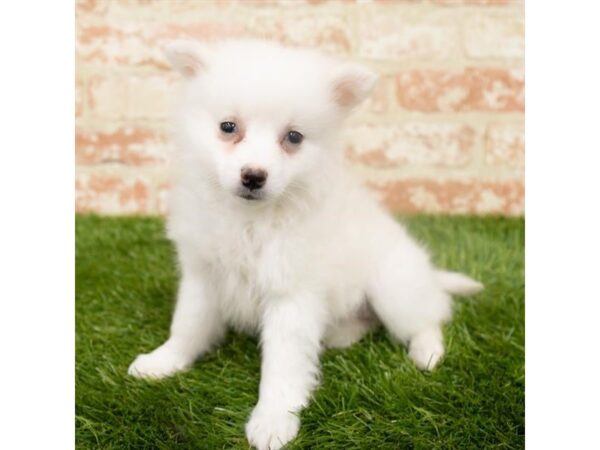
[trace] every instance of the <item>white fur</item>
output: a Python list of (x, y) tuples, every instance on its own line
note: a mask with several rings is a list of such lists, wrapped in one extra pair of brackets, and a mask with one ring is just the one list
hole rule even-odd
[[(139, 377), (163, 377), (186, 368), (219, 341), (228, 325), (240, 331), (261, 334), (262, 364), (259, 400), (245, 429), (249, 442), (259, 449), (278, 449), (295, 437), (299, 428), (298, 412), (306, 405), (319, 377), (318, 358), (323, 345), (343, 347), (352, 344), (381, 322), (397, 339), (409, 345), (409, 355), (420, 368), (432, 369), (444, 353), (441, 324), (451, 317), (451, 293), (467, 294), (476, 292), (482, 286), (464, 275), (442, 272), (433, 267), (427, 253), (347, 174), (335, 136), (349, 110), (367, 95), (377, 77), (364, 69), (342, 63), (310, 50), (288, 49), (267, 42), (233, 41), (206, 47), (192, 43), (173, 43), (167, 51), (172, 65), (186, 76), (175, 122), (178, 147), (169, 201), (168, 235), (176, 244), (182, 275), (169, 341), (151, 353), (137, 357), (128, 372)], [(260, 167), (268, 172), (263, 199), (251, 201), (237, 196), (242, 166)], [(219, 137), (219, 122), (234, 119), (244, 124), (244, 138), (234, 145)], [(285, 152), (280, 144), (285, 131), (293, 127), (306, 137), (294, 153)], [(346, 91), (343, 103), (333, 92), (341, 85)]]

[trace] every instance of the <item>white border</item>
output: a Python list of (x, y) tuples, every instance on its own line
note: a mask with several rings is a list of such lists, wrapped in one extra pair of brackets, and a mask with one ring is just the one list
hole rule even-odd
[(599, 412), (600, 360), (600, 137), (600, 67), (598, 62), (600, 53), (600, 4), (588, 1), (561, 1), (555, 2), (528, 0), (526, 4), (526, 67), (527, 104), (526, 121), (527, 149), (526, 170), (526, 441), (528, 449), (569, 449), (600, 448)]
[(0, 71), (0, 203), (2, 210), (0, 230), (0, 270), (2, 281), (0, 321), (1, 362), (0, 371), (0, 407), (3, 411), (0, 438), (0, 448), (65, 449), (74, 448), (74, 143), (74, 2), (28, 0), (0, 2), (0, 40), (2, 64)]
[[(600, 71), (597, 59), (600, 52), (600, 5), (589, 1), (549, 2), (527, 1), (527, 291), (527, 379), (526, 432), (528, 449), (594, 448), (600, 441), (598, 429), (600, 317), (600, 215), (598, 211), (600, 192)], [(2, 289), (0, 320), (1, 363), (1, 407), (4, 412), (0, 448), (74, 448), (74, 327), (73, 128), (74, 26), (71, 2), (6, 2), (0, 6), (0, 43), (2, 50), (0, 118), (1, 130), (0, 199), (3, 211), (0, 234)]]

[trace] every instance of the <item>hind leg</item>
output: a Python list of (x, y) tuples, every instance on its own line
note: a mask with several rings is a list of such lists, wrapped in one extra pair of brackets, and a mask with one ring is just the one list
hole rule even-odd
[(430, 370), (434, 368), (443, 356), (444, 350), (443, 337), (441, 327), (438, 325), (422, 330), (412, 337), (409, 343), (409, 356), (418, 368), (424, 370)]
[(327, 330), (324, 340), (324, 345), (328, 348), (345, 348), (350, 346), (362, 339), (367, 333), (376, 328), (379, 324), (378, 319), (367, 304), (359, 312), (337, 323)]
[(451, 298), (441, 287), (429, 260), (428, 255), (412, 241), (407, 240), (401, 242), (386, 252), (380, 260), (379, 265), (372, 278), (368, 292), (371, 305), (380, 320), (395, 338), (408, 345), (410, 357), (420, 369), (431, 369), (438, 363), (444, 352), (442, 325), (451, 316)]

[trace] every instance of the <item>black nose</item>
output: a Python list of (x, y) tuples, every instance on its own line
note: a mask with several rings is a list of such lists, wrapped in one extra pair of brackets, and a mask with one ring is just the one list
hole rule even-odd
[(262, 169), (250, 168), (242, 168), (241, 173), (241, 179), (242, 185), (252, 191), (257, 190), (263, 187), (266, 181), (268, 175), (266, 171)]

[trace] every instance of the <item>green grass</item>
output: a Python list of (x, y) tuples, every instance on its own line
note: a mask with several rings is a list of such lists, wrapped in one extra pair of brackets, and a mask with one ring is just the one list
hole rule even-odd
[[(326, 351), (322, 357), (323, 380), (309, 407), (302, 414), (302, 430), (290, 449), (448, 449), (524, 448), (524, 223), (523, 219), (447, 217), (416, 217), (405, 220), (414, 235), (429, 246), (438, 265), (467, 272), (487, 284), (484, 292), (475, 298), (456, 301), (454, 320), (446, 328), (447, 357), (433, 373), (420, 373), (408, 359), (404, 348), (393, 343), (384, 331), (377, 332), (347, 350)], [(107, 218), (79, 216), (76, 225), (76, 448), (131, 449), (248, 449), (243, 426), (256, 400), (259, 378), (259, 352), (254, 338), (231, 333), (221, 348), (203, 358), (189, 371), (160, 382), (147, 382), (126, 377), (127, 366), (139, 352), (147, 352), (163, 342), (167, 335), (177, 282), (173, 248), (164, 236), (163, 221), (156, 218)]]

